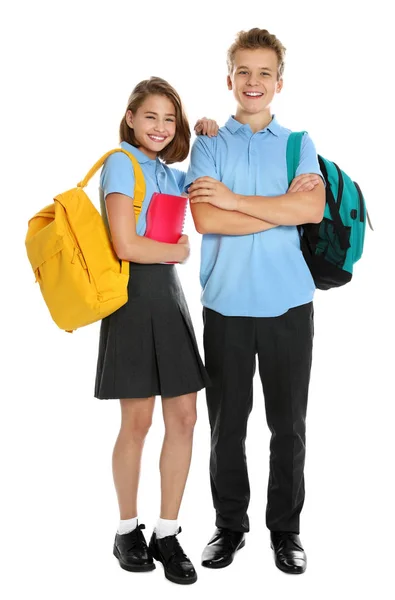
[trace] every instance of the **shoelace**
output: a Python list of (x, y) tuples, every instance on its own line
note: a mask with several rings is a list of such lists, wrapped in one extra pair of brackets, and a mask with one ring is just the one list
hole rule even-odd
[(180, 545), (176, 536), (182, 531), (180, 526), (175, 535), (166, 537), (161, 540), (164, 544), (169, 553), (168, 558), (169, 561), (175, 558), (182, 560), (188, 560), (188, 558)]
[(128, 551), (133, 549), (137, 546), (141, 546), (141, 545), (145, 548), (146, 544), (143, 534), (141, 532), (142, 529), (146, 529), (144, 524), (141, 524), (136, 527), (136, 529), (131, 532), (136, 534), (131, 538), (130, 544), (130, 548), (129, 546)]

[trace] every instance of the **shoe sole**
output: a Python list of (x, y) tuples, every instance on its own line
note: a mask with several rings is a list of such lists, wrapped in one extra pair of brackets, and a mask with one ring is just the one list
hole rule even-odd
[(145, 565), (138, 565), (132, 566), (122, 562), (118, 553), (116, 549), (114, 547), (113, 554), (117, 559), (121, 568), (129, 572), (148, 572), (154, 570), (156, 567), (154, 563)]
[(151, 548), (151, 552), (154, 559), (162, 565), (164, 572), (165, 578), (174, 583), (182, 585), (189, 585), (195, 583), (197, 580), (197, 575), (196, 573), (195, 577), (186, 579), (182, 578), (178, 578), (168, 573), (162, 561), (156, 555)]
[(206, 568), (215, 569), (225, 568), (225, 567), (229, 566), (233, 562), (236, 552), (243, 548), (245, 545), (245, 539), (244, 539), (237, 548), (235, 552), (231, 558), (226, 562), (223, 562), (219, 564), (207, 565), (202, 562), (201, 564)]

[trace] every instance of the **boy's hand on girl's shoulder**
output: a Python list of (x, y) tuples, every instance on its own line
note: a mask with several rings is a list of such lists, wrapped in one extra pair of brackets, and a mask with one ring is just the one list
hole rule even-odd
[(216, 121), (212, 119), (207, 119), (205, 116), (201, 119), (197, 120), (196, 125), (195, 123), (194, 130), (196, 135), (205, 135), (209, 137), (215, 137), (218, 133), (219, 127)]
[(219, 208), (232, 211), (237, 209), (239, 196), (233, 192), (223, 183), (209, 176), (204, 176), (195, 180), (188, 190), (189, 199), (192, 204), (199, 203), (209, 203)]
[(303, 174), (294, 178), (287, 192), (287, 193), (302, 192), (310, 191), (314, 189), (322, 180), (320, 176), (316, 174)]

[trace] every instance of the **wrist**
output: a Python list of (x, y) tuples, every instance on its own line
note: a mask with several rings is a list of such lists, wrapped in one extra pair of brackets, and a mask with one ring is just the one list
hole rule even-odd
[(245, 200), (245, 196), (243, 196), (239, 194), (235, 194), (235, 208), (234, 210), (239, 212), (243, 212), (243, 204)]
[(176, 244), (177, 248), (177, 255), (176, 260), (181, 263), (182, 262), (186, 259), (187, 255), (187, 251), (186, 246), (185, 244)]

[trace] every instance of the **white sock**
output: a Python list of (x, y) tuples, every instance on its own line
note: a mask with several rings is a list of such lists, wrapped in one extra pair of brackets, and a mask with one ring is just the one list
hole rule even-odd
[(156, 525), (155, 530), (156, 536), (158, 539), (166, 537), (171, 535), (175, 535), (178, 530), (178, 520), (171, 520), (159, 518)]
[(135, 529), (136, 529), (138, 520), (137, 516), (133, 518), (125, 520), (120, 520), (119, 526), (118, 529), (118, 534), (122, 535), (125, 534), (129, 533)]

